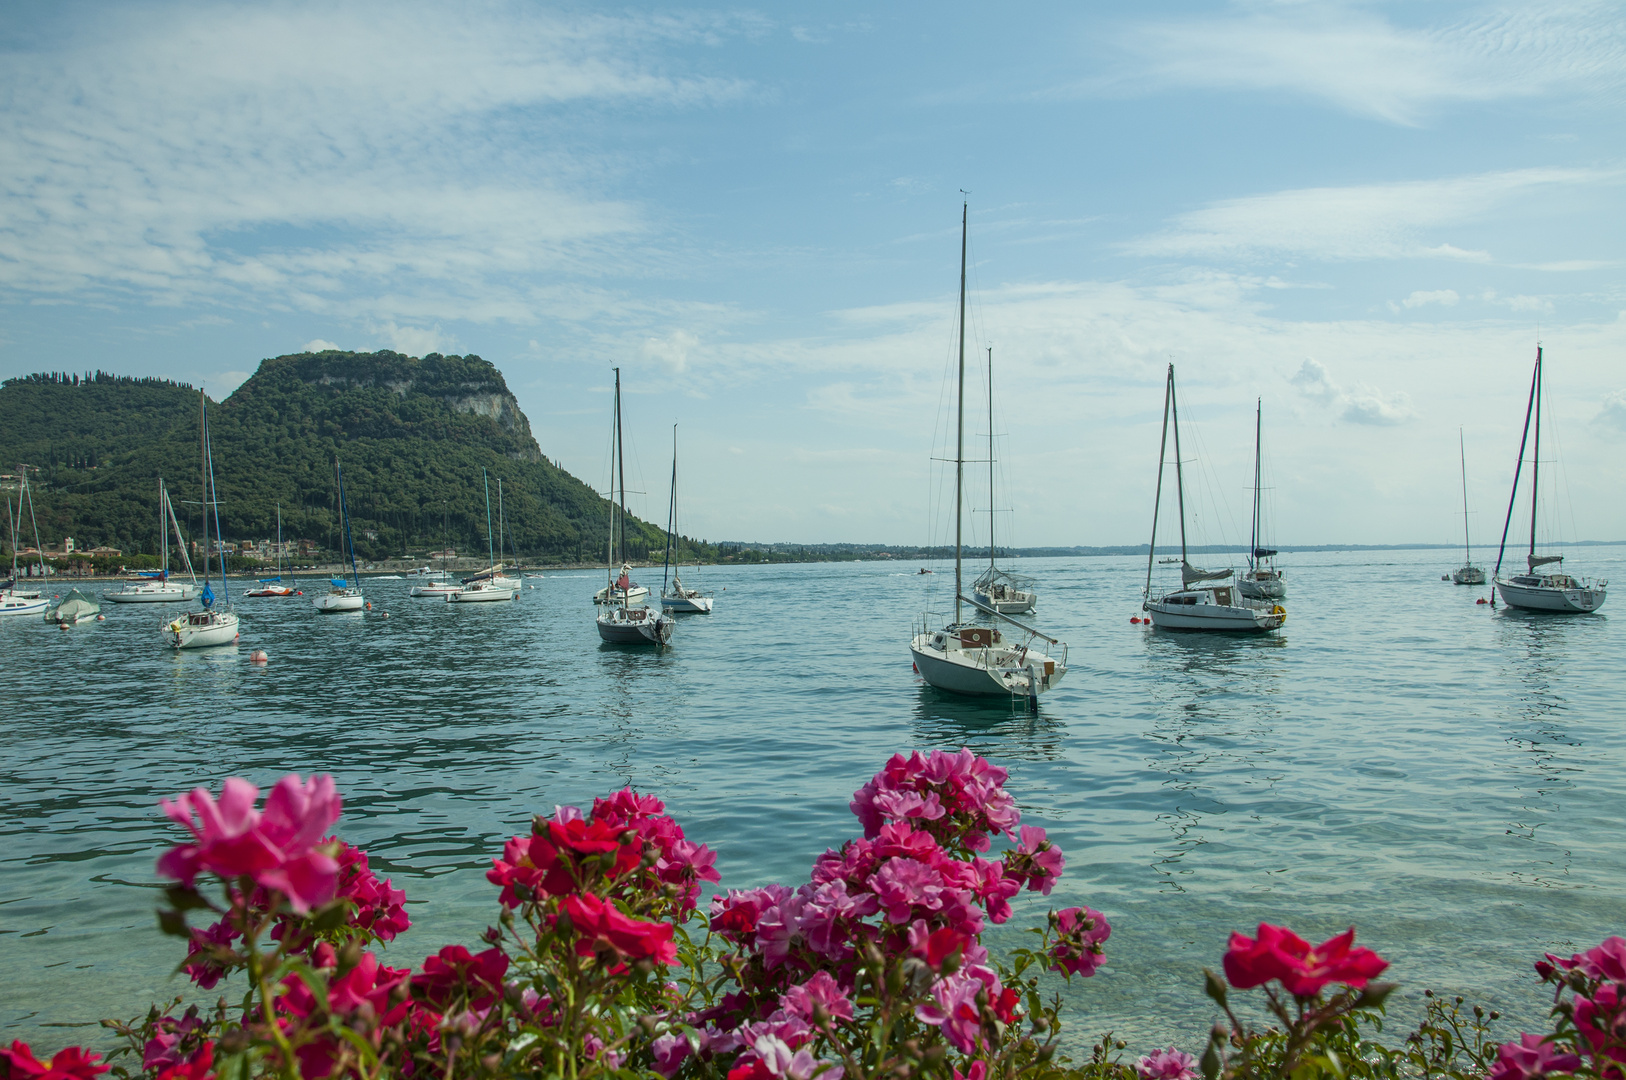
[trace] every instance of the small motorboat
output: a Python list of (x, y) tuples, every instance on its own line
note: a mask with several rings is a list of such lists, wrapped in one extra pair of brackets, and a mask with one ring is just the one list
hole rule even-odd
[(44, 617), (46, 622), (53, 622), (63, 626), (71, 626), (83, 621), (93, 620), (100, 611), (100, 606), (96, 601), (76, 589), (72, 589), (64, 599), (54, 607), (46, 611)]

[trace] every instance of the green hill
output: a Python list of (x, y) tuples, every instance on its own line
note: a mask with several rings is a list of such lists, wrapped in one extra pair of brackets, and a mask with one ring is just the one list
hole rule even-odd
[[(461, 552), (484, 552), (488, 543), (481, 467), (489, 473), (495, 519), (498, 477), (502, 479), (505, 516), (522, 558), (593, 561), (605, 550), (609, 509), (600, 495), (546, 459), (499, 371), (476, 355), (410, 357), (387, 351), (365, 354), (331, 351), (267, 358), (252, 377), (209, 411), (222, 532), (228, 540), (274, 538), (280, 502), (286, 539), (310, 539), (330, 550), (338, 545), (334, 458), (341, 460), (358, 555), (369, 560), (443, 545), (443, 515), (449, 516), (452, 544)], [(131, 554), (155, 550), (157, 478), (164, 477), (183, 522), (196, 534), (200, 500), (199, 393), (185, 384), (96, 373), (84, 376), (46, 374), (8, 380), (0, 388), (0, 469), (10, 473), (19, 462), (38, 468), (40, 531), (47, 546), (71, 535), (82, 549), (104, 544)], [(629, 556), (659, 558), (664, 542), (660, 528), (633, 519), (629, 529)], [(685, 541), (684, 557), (712, 557), (711, 549)]]

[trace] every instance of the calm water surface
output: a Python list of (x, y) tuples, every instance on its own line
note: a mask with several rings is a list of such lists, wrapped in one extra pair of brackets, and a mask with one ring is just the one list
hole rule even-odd
[[(366, 593), (388, 616), (316, 616), (307, 600), (241, 600), (241, 646), (177, 656), (158, 642), (156, 612), (107, 604), (108, 621), (63, 632), (26, 618), (0, 625), (0, 1035), (49, 1047), (102, 1036), (91, 1024), (187, 989), (170, 971), (180, 955), (154, 928), (153, 859), (177, 836), (156, 811), (156, 799), (236, 773), (267, 786), (286, 771), (334, 773), (346, 800), (340, 831), (408, 892), (415, 927), (385, 953), (393, 963), (415, 961), (449, 940), (471, 942), (496, 909), (482, 870), (531, 816), (630, 784), (663, 796), (691, 836), (717, 849), (725, 887), (805, 880), (811, 858), (856, 832), (847, 799), (895, 750), (968, 746), (1007, 767), (1026, 820), (1047, 827), (1069, 856), (1054, 906), (1089, 902), (1113, 922), (1108, 969), (1066, 991), (1077, 1038), (1112, 1028), (1136, 1046), (1171, 1037), (1196, 1050), (1211, 1020), (1199, 968), (1216, 965), (1229, 931), (1269, 919), (1321, 938), (1356, 923), (1361, 939), (1392, 959), (1410, 1010), (1424, 987), (1466, 993), (1529, 1024), (1544, 1012), (1528, 963), (1544, 950), (1571, 951), (1626, 929), (1626, 746), (1621, 709), (1626, 618), (1598, 616), (1529, 616), (1473, 604), (1483, 592), (1438, 581), (1455, 563), (1448, 551), (1292, 555), (1290, 621), (1281, 634), (1251, 639), (1172, 635), (1133, 627), (1145, 563), (1126, 557), (1021, 561), (1041, 581), (1040, 623), (1071, 644), (1071, 673), (1034, 716), (938, 695), (912, 675), (906, 643), (912, 616), (948, 597), (953, 577), (875, 563), (708, 569), (700, 577), (719, 596), (715, 615), (686, 618), (665, 655), (600, 646), (588, 601), (600, 574), (551, 573), (510, 605), (458, 606), (408, 598), (406, 581), (370, 581)], [(1626, 582), (1626, 548), (1575, 549), (1573, 570)], [(1008, 927), (1043, 917), (1035, 896)], [(271, 653), (266, 668), (247, 663), (255, 646)]]

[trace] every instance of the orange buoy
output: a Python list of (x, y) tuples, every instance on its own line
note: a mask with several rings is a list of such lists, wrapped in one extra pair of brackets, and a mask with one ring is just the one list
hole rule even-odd
[(367, 610), (371, 611), (373, 606), (369, 600), (365, 605)]
[(1141, 620), (1138, 616), (1132, 616), (1131, 620), (1130, 620), (1132, 624), (1139, 624)]

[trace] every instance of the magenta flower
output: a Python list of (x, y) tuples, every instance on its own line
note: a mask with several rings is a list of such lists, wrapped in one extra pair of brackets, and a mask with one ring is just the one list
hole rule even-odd
[(1110, 936), (1111, 928), (1104, 916), (1099, 912), (1087, 907), (1066, 909), (1056, 914), (1057, 939), (1049, 951), (1051, 969), (1071, 975), (1092, 976), (1104, 960), (1103, 942)]
[(1137, 1059), (1136, 1070), (1142, 1080), (1196, 1080), (1198, 1074), (1195, 1057), (1170, 1046)]
[(1223, 964), (1227, 978), (1236, 989), (1247, 989), (1275, 979), (1292, 995), (1306, 997), (1319, 993), (1328, 983), (1339, 982), (1359, 990), (1390, 965), (1370, 949), (1353, 947), (1355, 932), (1353, 928), (1314, 947), (1286, 928), (1260, 923), (1257, 939), (1233, 932)]
[(816, 973), (803, 984), (792, 987), (780, 997), (780, 1008), (812, 1022), (815, 1005), (822, 1006), (832, 1018), (851, 1020), (854, 1016), (853, 1005), (828, 972), (822, 971)]
[(1062, 875), (1065, 865), (1065, 857), (1061, 849), (1048, 840), (1044, 829), (1024, 825), (1020, 830), (1019, 848), (1006, 854), (1007, 873), (1032, 891), (1038, 891), (1045, 895), (1049, 894), (1054, 884)]
[(940, 910), (943, 905), (944, 882), (941, 874), (931, 867), (915, 859), (893, 858), (886, 861), (869, 882), (889, 922), (900, 924), (910, 922), (915, 909), (928, 912)]
[(274, 786), (262, 813), (254, 808), (258, 787), (238, 777), (225, 780), (218, 804), (204, 787), (160, 803), (167, 816), (190, 831), (195, 842), (178, 845), (158, 860), (158, 871), (190, 887), (201, 870), (229, 878), (248, 875), (258, 884), (285, 894), (294, 911), (302, 914), (332, 898), (338, 881), (338, 863), (316, 846), (339, 815), (342, 806), (331, 776), (312, 776), (308, 783), (289, 773)]
[(1527, 1033), (1521, 1035), (1519, 1042), (1505, 1044), (1499, 1048), (1497, 1061), (1488, 1074), (1488, 1080), (1537, 1080), (1549, 1073), (1572, 1073), (1581, 1066), (1580, 1058), (1572, 1054), (1558, 1052), (1558, 1048), (1541, 1036)]
[[(1612, 936), (1594, 948), (1566, 959), (1562, 959), (1550, 953), (1545, 955), (1552, 965), (1565, 970), (1578, 970), (1589, 978), (1617, 982), (1626, 982), (1626, 940), (1618, 936)], [(1544, 966), (1538, 963), (1538, 971)]]
[[(1586, 1041), (1595, 1065), (1600, 1067), (1603, 1057), (1618, 1062), (1626, 1062), (1626, 985), (1604, 982), (1589, 997), (1577, 994), (1574, 1003), (1574, 1020), (1576, 1028)], [(1619, 1077), (1624, 1073), (1618, 1066), (1597, 1069), (1601, 1075)]]

